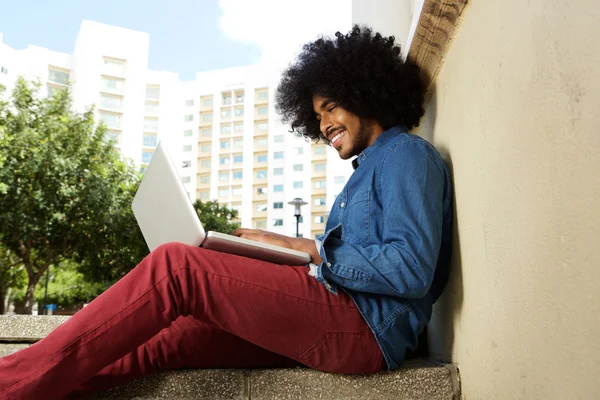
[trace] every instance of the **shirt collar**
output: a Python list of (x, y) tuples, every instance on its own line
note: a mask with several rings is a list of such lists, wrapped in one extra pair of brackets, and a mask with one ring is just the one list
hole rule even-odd
[(355, 171), (361, 163), (369, 156), (369, 154), (377, 148), (383, 146), (396, 136), (399, 134), (407, 132), (405, 128), (399, 127), (392, 127), (381, 134), (375, 141), (372, 145), (368, 147), (364, 150), (356, 157), (352, 161), (352, 166)]

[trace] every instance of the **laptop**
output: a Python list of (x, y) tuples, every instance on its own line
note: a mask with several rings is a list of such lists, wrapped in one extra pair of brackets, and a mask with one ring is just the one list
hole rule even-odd
[(163, 244), (170, 242), (178, 242), (190, 245), (284, 265), (304, 265), (312, 260), (308, 253), (212, 231), (205, 231), (180, 178), (165, 145), (159, 142), (132, 203), (132, 209), (147, 245), (151, 251)]

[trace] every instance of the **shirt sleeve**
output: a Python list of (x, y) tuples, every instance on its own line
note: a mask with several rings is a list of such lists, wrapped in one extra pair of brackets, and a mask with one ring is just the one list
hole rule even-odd
[(419, 141), (400, 142), (390, 149), (384, 159), (376, 185), (381, 194), (383, 227), (381, 243), (361, 247), (342, 239), (343, 225), (339, 225), (326, 232), (322, 239), (320, 254), (323, 261), (316, 269), (316, 278), (333, 293), (337, 293), (337, 285), (355, 291), (409, 298), (419, 298), (425, 296), (432, 282), (442, 240), (443, 204), (445, 177), (443, 166), (433, 160), (426, 143)]

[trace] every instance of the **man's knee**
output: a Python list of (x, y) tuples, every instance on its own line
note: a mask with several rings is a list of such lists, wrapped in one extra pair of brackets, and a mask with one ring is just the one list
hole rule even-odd
[(191, 246), (178, 242), (170, 242), (161, 245), (152, 251), (151, 255), (155, 258), (163, 259), (164, 258), (171, 260), (178, 260), (182, 261), (186, 258), (186, 254), (193, 250), (197, 249)]

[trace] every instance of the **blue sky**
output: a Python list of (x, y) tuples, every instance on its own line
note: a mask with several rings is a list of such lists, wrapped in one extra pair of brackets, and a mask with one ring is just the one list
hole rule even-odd
[(0, 0), (0, 32), (4, 34), (3, 42), (16, 49), (22, 49), (31, 44), (66, 53), (72, 53), (81, 20), (86, 19), (150, 33), (149, 68), (156, 70), (166, 70), (178, 73), (182, 80), (191, 80), (195, 78), (195, 72), (251, 64), (259, 59), (261, 52), (257, 45), (235, 41), (226, 36), (218, 27), (218, 22), (221, 12), (216, 0), (104, 0), (100, 1), (86, 0)]

